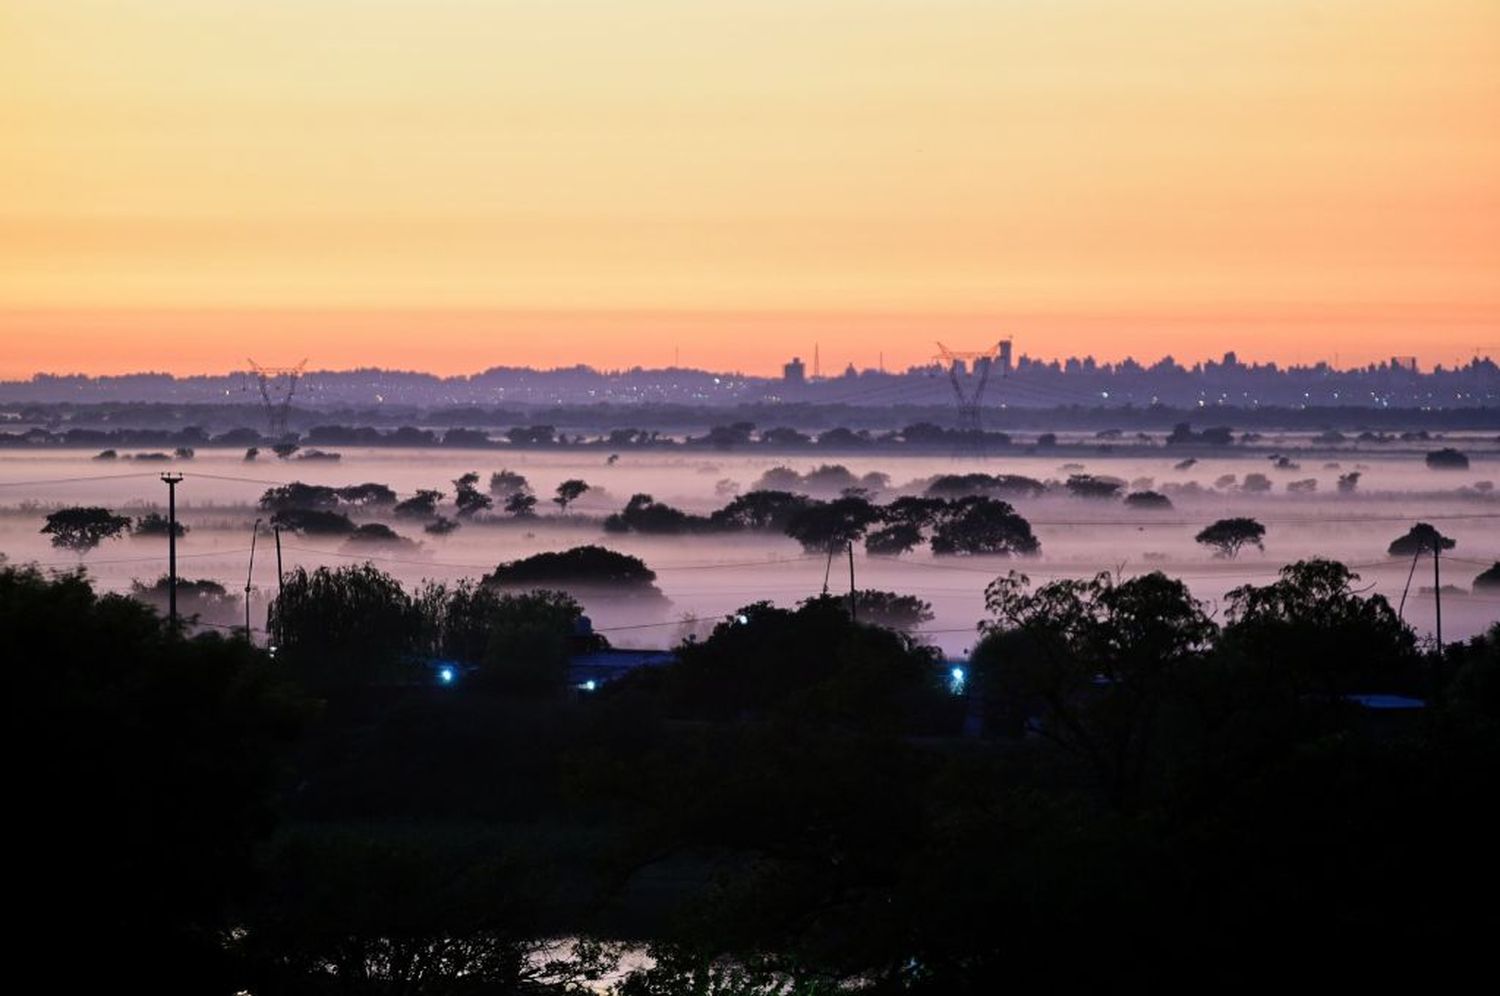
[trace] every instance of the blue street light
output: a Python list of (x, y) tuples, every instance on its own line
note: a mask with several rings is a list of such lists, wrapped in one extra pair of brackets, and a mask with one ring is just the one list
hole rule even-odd
[(456, 677), (456, 672), (454, 668), (450, 666), (444, 666), (439, 669), (437, 674), (439, 682), (444, 685), (451, 685), (454, 681)]

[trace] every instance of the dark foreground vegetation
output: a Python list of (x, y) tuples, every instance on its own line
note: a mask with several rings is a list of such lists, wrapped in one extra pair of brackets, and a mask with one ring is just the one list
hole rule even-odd
[(370, 565), (289, 575), (272, 617), (274, 655), (237, 636), (179, 636), (141, 602), (94, 593), (85, 577), (0, 566), (0, 644), (7, 667), (13, 838), (9, 896), (21, 932), (13, 961), (65, 991), (142, 986), (152, 991), (387, 994), (572, 993), (616, 963), (622, 944), (649, 948), (655, 962), (618, 969), (620, 994), (989, 993), (1023, 985), (1356, 978), (1415, 966), (1431, 985), (1483, 959), (1494, 936), (1500, 868), (1490, 801), (1500, 775), (1500, 626), (1466, 644), (1424, 649), (1381, 597), (1365, 597), (1342, 565), (1314, 560), (1289, 566), (1275, 583), (1235, 590), (1217, 616), (1166, 575), (1031, 584), (1015, 573), (993, 582), (974, 659), (957, 666), (876, 619), (920, 620), (920, 607), (883, 594), (813, 599), (793, 609), (754, 603), (675, 655), (588, 691), (568, 663), (604, 647), (568, 595), (474, 583), (406, 590)]

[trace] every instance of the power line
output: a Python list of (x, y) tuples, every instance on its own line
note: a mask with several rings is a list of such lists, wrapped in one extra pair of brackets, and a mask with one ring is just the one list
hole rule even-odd
[[(136, 563), (161, 562), (162, 556), (158, 556), (130, 558), (118, 558), (102, 560), (80, 560), (41, 562), (43, 561), (26, 561), (39, 567), (81, 567), (86, 569), (90, 567)], [(248, 548), (221, 550), (177, 554), (179, 559), (231, 556), (248, 552)]]
[(133, 473), (106, 475), (94, 475), (63, 478), (4, 481), (0, 483), (0, 487), (40, 486), (45, 485), (126, 479), (131, 478), (156, 477), (159, 472), (139, 472)]
[[(371, 554), (324, 550), (287, 544), (286, 549), (300, 552), (380, 563), (398, 563), (416, 566), (437, 566), (489, 570), (503, 561), (483, 563), (444, 561), (410, 558), (401, 558)], [(795, 556), (736, 562), (713, 562), (674, 564), (667, 564), (650, 567), (655, 572), (751, 568), (821, 559), (822, 554), (806, 554)]]

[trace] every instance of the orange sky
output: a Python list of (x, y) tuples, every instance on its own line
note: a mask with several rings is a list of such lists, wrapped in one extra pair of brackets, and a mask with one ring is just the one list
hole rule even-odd
[(825, 368), (921, 362), (939, 337), (962, 349), (1011, 335), (1023, 353), (1196, 358), (1235, 349), (1246, 359), (1365, 361), (1398, 353), (1449, 364), (1500, 344), (1500, 3), (1489, 0), (381, 0), (0, 0), (0, 377), (38, 371), (223, 371), (256, 359), (333, 368), (368, 364), (458, 373), (499, 364), (669, 364), (764, 372), (820, 342)]

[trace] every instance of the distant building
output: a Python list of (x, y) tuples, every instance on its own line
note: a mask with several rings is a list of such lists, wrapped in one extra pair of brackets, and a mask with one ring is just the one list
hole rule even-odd
[(783, 381), (787, 384), (801, 385), (806, 383), (806, 368), (800, 357), (795, 357), (783, 366)]
[(1012, 369), (1012, 340), (1008, 339), (1004, 339), (999, 342), (999, 354), (998, 361), (1001, 373), (1008, 376)]

